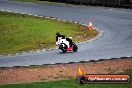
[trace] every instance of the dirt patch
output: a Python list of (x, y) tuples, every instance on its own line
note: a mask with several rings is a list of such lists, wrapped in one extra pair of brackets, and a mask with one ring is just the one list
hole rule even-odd
[(38, 66), (22, 67), (4, 68), (0, 68), (0, 84), (18, 83), (22, 83), (37, 82), (53, 80), (57, 80), (69, 78), (74, 77), (77, 75), (78, 71), (78, 67), (85, 69), (86, 73), (89, 74), (104, 74), (117, 73), (122, 72), (127, 69), (132, 69), (132, 58), (128, 58), (124, 59), (118, 59), (102, 61), (89, 62), (83, 63), (76, 63), (66, 64), (48, 65)]

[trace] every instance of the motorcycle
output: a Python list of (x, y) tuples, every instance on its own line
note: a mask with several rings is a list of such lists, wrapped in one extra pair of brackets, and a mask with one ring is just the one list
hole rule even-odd
[(67, 40), (71, 40), (72, 42), (71, 37), (62, 39), (64, 38), (61, 37), (58, 37), (58, 41), (55, 43), (58, 45), (59, 49), (60, 49), (65, 53), (69, 51), (70, 52), (77, 52), (78, 48), (76, 44), (73, 42), (71, 43)]

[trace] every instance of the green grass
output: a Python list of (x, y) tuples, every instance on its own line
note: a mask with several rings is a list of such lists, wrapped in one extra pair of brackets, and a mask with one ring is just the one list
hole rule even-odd
[[(89, 84), (79, 85), (77, 84), (75, 79), (70, 79), (68, 80), (55, 81), (45, 82), (32, 83), (22, 84), (12, 84), (4, 85), (0, 85), (0, 88), (131, 88), (132, 86), (132, 82), (125, 84)], [(125, 72), (120, 74), (130, 74), (132, 80), (132, 70), (128, 70)]]
[[(97, 32), (95, 31), (87, 31), (87, 32), (83, 30), (83, 26), (80, 25), (67, 22), (64, 22), (50, 19), (34, 17), (33, 16), (23, 15), (11, 13), (4, 12), (0, 12), (0, 54), (14, 53), (19, 52), (31, 50), (47, 48), (55, 47), (55, 33), (58, 32), (67, 36), (71, 36), (76, 41), (82, 41), (88, 39), (97, 35)], [(77, 35), (87, 35), (84, 37), (77, 37)]]

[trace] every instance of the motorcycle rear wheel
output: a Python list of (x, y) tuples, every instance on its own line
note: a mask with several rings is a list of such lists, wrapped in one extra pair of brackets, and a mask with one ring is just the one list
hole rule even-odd
[(72, 46), (73, 44), (73, 51), (76, 52), (77, 52), (78, 48), (76, 44), (73, 42)]

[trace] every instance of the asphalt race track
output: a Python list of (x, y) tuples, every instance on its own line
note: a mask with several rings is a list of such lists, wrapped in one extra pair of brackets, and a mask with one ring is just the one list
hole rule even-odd
[(0, 56), (0, 67), (24, 66), (33, 65), (49, 64), (62, 63), (75, 62), (102, 59), (116, 58), (123, 57), (127, 57), (132, 56), (132, 9), (111, 8), (107, 7), (108, 8), (103, 7), (99, 7), (70, 5), (44, 4), (23, 3), (19, 2), (14, 2), (5, 0), (1, 0), (0, 3), (0, 10), (2, 10), (23, 13), (36, 15), (47, 16), (63, 19), (68, 20), (76, 21), (80, 22), (84, 24), (88, 24), (89, 18), (93, 18), (93, 25), (97, 27), (104, 31), (103, 33), (103, 37), (95, 41), (79, 45), (79, 51), (75, 53), (65, 53), (67, 54), (60, 53), (61, 51), (57, 49), (56, 49), (49, 51), (43, 52), (45, 51), (38, 52), (28, 53), (17, 55), (9, 56), (11, 55), (5, 56)]

